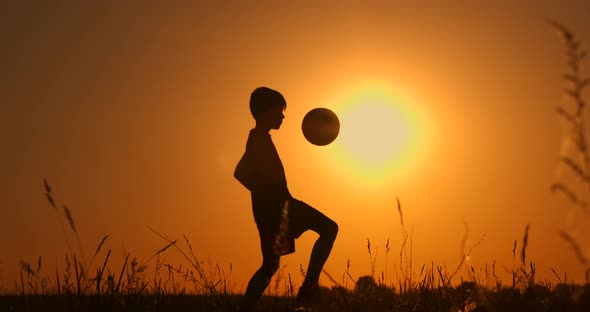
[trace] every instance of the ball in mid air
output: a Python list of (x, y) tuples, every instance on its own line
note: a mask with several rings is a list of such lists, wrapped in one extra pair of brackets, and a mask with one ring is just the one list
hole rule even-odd
[(302, 131), (306, 139), (311, 143), (318, 146), (324, 146), (329, 144), (337, 138), (340, 128), (340, 123), (336, 114), (332, 111), (326, 108), (315, 108), (308, 112), (303, 119), (302, 126)]

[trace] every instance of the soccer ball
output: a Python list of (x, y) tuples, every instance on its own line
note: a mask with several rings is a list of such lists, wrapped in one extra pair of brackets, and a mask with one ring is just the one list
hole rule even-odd
[(340, 128), (340, 123), (336, 114), (332, 111), (326, 108), (315, 108), (308, 112), (303, 119), (302, 124), (302, 131), (305, 138), (311, 143), (318, 146), (324, 146), (329, 144), (337, 138)]

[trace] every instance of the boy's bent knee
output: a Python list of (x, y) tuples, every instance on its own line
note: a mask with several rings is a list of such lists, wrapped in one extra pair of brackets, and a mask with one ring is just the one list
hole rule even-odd
[(333, 221), (333, 226), (332, 228), (333, 236), (335, 239), (338, 233), (339, 229), (339, 228), (336, 222)]
[(326, 226), (325, 230), (324, 235), (331, 240), (335, 240), (336, 237), (339, 229), (338, 225), (334, 221), (330, 220), (330, 221)]

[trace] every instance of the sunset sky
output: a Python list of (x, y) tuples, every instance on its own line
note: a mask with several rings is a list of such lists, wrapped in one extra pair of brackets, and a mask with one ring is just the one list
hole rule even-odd
[[(569, 206), (564, 197), (551, 193), (548, 186), (559, 178), (558, 161), (563, 130), (554, 108), (564, 100), (562, 75), (567, 68), (561, 37), (545, 22), (548, 17), (562, 22), (576, 32), (585, 47), (590, 47), (590, 1), (329, 1), (265, 2), (217, 1), (106, 4), (99, 0), (2, 8), (2, 86), (0, 90), (0, 125), (2, 177), (0, 181), (0, 287), (11, 288), (19, 271), (19, 260), (35, 263), (41, 255), (45, 271), (64, 270), (67, 247), (57, 216), (44, 195), (43, 179), (47, 179), (59, 204), (66, 204), (71, 211), (87, 258), (91, 257), (103, 235), (110, 235), (104, 247), (112, 249), (111, 268), (121, 267), (126, 251), (143, 262), (166, 244), (148, 226), (174, 239), (188, 236), (198, 257), (233, 269), (231, 278), (240, 292), (262, 259), (248, 191), (233, 178), (233, 171), (244, 150), (249, 130), (255, 125), (248, 108), (249, 95), (256, 87), (267, 86), (282, 92), (288, 104), (282, 129), (270, 132), (285, 167), (290, 192), (335, 220), (341, 229), (325, 269), (340, 282), (349, 259), (353, 277), (370, 274), (367, 238), (377, 253), (377, 272), (385, 270), (385, 243), (389, 237), (391, 249), (388, 260), (389, 279), (395, 279), (403, 235), (395, 197), (401, 201), (406, 231), (411, 232), (414, 269), (433, 262), (454, 270), (461, 260), (462, 240), (468, 228), (467, 250), (486, 235), (467, 261), (477, 270), (496, 261), (496, 270), (505, 283), (512, 282), (505, 273), (512, 268), (514, 240), (521, 247), (525, 226), (530, 224), (527, 258), (535, 261), (538, 277), (555, 280), (551, 269), (581, 282), (585, 270), (558, 232), (569, 231), (590, 258), (590, 217)], [(328, 107), (340, 116), (341, 133), (334, 143), (320, 148), (306, 141), (301, 131), (302, 116), (315, 107)], [(297, 253), (281, 258), (287, 272), (300, 284), (299, 266), (306, 268), (316, 234), (308, 231), (297, 242)], [(171, 263), (186, 263), (176, 251), (168, 250), (162, 258)], [(331, 284), (324, 275), (320, 283)]]

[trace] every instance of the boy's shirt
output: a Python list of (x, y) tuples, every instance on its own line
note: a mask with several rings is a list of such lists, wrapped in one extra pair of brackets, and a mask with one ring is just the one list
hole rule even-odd
[(255, 128), (250, 131), (246, 146), (246, 150), (242, 158), (238, 164), (234, 173), (234, 177), (242, 184), (251, 191), (252, 201), (252, 205), (255, 221), (259, 227), (275, 227), (279, 225), (281, 218), (282, 211), (285, 201), (291, 197), (287, 187), (287, 183), (283, 165), (269, 133)]

